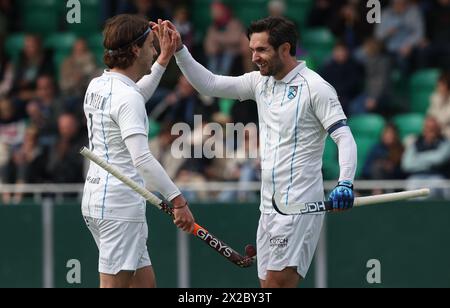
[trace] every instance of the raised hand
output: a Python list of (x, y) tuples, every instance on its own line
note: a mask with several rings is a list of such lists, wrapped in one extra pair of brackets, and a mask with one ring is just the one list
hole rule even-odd
[(174, 36), (177, 43), (177, 51), (181, 50), (183, 47), (183, 40), (181, 39), (181, 35), (180, 33), (172, 22), (168, 20), (166, 20), (161, 23), (164, 25), (170, 30), (170, 34)]
[(177, 39), (173, 32), (167, 26), (162, 23), (162, 20), (158, 20), (158, 24), (154, 23), (155, 22), (150, 22), (150, 27), (151, 25), (153, 31), (159, 42), (161, 52), (157, 60), (159, 64), (163, 66), (167, 66), (170, 60), (177, 49)]

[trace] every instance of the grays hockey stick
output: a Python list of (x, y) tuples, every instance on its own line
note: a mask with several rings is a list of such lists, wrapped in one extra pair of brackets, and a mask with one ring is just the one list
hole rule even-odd
[[(330, 201), (311, 202), (298, 204), (288, 204), (287, 206), (281, 202), (281, 199), (276, 192), (272, 199), (273, 206), (277, 212), (283, 215), (296, 215), (317, 213), (333, 211), (332, 202)], [(356, 198), (354, 203), (354, 207), (386, 203), (405, 200), (415, 198), (428, 196), (430, 193), (430, 189), (419, 189), (421, 190), (407, 191), (396, 193), (378, 195)]]
[[(256, 251), (255, 247), (251, 245), (247, 245), (245, 249), (246, 255), (242, 256), (228, 245), (210, 233), (204, 228), (195, 223), (193, 235), (201, 240), (231, 262), (243, 268), (252, 266), (256, 258)], [(143, 197), (151, 204), (155, 206), (160, 210), (169, 215), (173, 219), (174, 217), (173, 208), (153, 194), (128, 177), (124, 175), (114, 167), (95, 154), (84, 146), (79, 153), (114, 176)]]

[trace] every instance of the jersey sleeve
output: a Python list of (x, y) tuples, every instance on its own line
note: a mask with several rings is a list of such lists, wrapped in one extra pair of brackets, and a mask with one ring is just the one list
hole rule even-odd
[(120, 104), (117, 109), (117, 113), (115, 117), (117, 121), (116, 122), (120, 128), (122, 139), (123, 140), (132, 135), (139, 134), (146, 135), (148, 134), (147, 123), (148, 120), (145, 108), (145, 103), (143, 98), (141, 94), (135, 93), (130, 93), (125, 96), (120, 100)]
[(312, 90), (311, 97), (311, 102), (313, 110), (316, 116), (322, 124), (322, 125), (326, 131), (336, 123), (343, 120), (348, 120), (344, 112), (335, 89), (332, 86), (325, 82), (321, 82)]
[(248, 73), (238, 77), (234, 77), (215, 75), (195, 60), (185, 46), (183, 49), (175, 54), (177, 63), (180, 69), (196, 90), (200, 93), (207, 96), (235, 99), (243, 100), (255, 100), (255, 89), (260, 76), (259, 72)]
[(164, 73), (167, 69), (161, 65), (157, 62), (155, 62), (152, 67), (152, 71), (151, 74), (145, 76), (140, 80), (137, 83), (137, 85), (140, 89), (142, 95), (143, 95), (145, 103), (146, 102), (150, 100), (159, 85)]

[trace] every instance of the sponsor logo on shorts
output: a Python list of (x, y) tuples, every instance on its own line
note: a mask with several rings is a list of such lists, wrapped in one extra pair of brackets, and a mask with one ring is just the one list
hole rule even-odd
[(285, 238), (272, 238), (270, 241), (270, 247), (274, 247), (283, 248), (287, 247), (289, 242), (289, 239)]

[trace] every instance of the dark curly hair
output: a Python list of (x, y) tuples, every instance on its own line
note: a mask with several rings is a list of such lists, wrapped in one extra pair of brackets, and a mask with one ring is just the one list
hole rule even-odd
[(269, 43), (276, 51), (283, 43), (289, 43), (291, 47), (290, 50), (290, 55), (295, 56), (297, 51), (296, 49), (299, 36), (296, 27), (294, 23), (282, 17), (269, 17), (253, 22), (248, 29), (247, 34), (249, 40), (253, 34), (256, 33), (268, 32), (269, 36)]
[(133, 52), (133, 46), (143, 47), (147, 37), (146, 33), (149, 29), (149, 22), (143, 17), (137, 15), (123, 14), (109, 19), (106, 23), (103, 33), (104, 40), (103, 44), (105, 49), (104, 54), (104, 63), (111, 69), (113, 68), (126, 69), (134, 63), (136, 56)]

